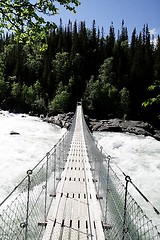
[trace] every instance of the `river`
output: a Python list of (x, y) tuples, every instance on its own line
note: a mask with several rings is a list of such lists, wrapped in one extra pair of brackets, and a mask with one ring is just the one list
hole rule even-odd
[[(42, 121), (39, 117), (32, 117), (25, 114), (15, 114), (4, 111), (0, 111), (0, 202), (4, 199), (25, 175), (27, 170), (33, 168), (53, 146), (65, 132), (66, 130)], [(132, 188), (130, 188), (130, 192), (145, 212), (147, 216), (153, 220), (160, 231), (160, 216), (156, 215), (151, 205), (155, 206), (160, 212), (160, 142), (151, 137), (137, 136), (132, 134), (104, 132), (95, 132), (94, 136), (107, 154), (109, 154), (112, 158), (111, 162), (114, 169), (124, 184), (124, 177), (117, 165), (120, 167), (125, 174), (130, 176), (133, 182), (143, 193), (149, 200), (151, 204), (149, 204), (143, 201), (143, 198)], [(14, 135), (9, 134), (13, 131), (19, 133), (19, 134)]]

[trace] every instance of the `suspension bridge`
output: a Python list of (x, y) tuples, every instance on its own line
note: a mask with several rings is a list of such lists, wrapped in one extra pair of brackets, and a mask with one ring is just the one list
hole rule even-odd
[[(81, 104), (79, 102), (71, 127), (67, 132), (33, 169), (27, 171), (26, 175), (0, 205), (0, 240), (89, 240), (127, 240), (160, 239), (160, 234), (157, 228), (149, 218), (144, 213), (141, 208), (129, 193), (127, 185), (132, 184), (141, 196), (149, 203), (149, 201), (134, 184), (130, 178), (123, 173), (127, 184), (124, 186), (119, 179), (113, 169), (111, 163), (111, 157), (105, 153), (95, 140), (86, 125)], [(156, 214), (160, 214), (157, 209), (152, 206)]]

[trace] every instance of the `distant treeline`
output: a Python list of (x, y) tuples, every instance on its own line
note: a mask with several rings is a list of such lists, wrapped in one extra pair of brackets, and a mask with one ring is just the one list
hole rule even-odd
[(64, 27), (60, 19), (60, 26), (50, 31), (46, 39), (47, 48), (42, 51), (42, 43), (30, 44), (22, 42), (18, 43), (14, 41), (14, 35), (6, 33), (0, 40), (0, 107), (4, 109), (9, 109), (19, 112), (25, 112), (32, 111), (36, 113), (49, 112), (53, 114), (75, 110), (77, 100), (83, 99), (83, 105), (86, 113), (93, 117), (102, 118), (114, 118), (112, 117), (139, 119), (149, 121), (153, 123), (158, 123), (158, 115), (160, 115), (160, 37), (158, 36), (155, 46), (155, 41), (150, 34), (148, 25), (144, 25), (143, 30), (139, 33), (134, 29), (130, 40), (123, 20), (121, 30), (116, 34), (112, 23), (109, 30), (109, 34), (105, 37), (103, 29), (97, 29), (95, 20), (91, 29), (86, 28), (85, 22), (70, 22)]

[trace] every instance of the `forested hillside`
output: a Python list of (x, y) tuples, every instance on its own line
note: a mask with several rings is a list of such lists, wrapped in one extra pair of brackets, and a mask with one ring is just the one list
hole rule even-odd
[(103, 29), (98, 29), (94, 20), (91, 29), (87, 29), (85, 22), (76, 23), (69, 22), (64, 27), (61, 20), (58, 28), (53, 28), (46, 37), (47, 48), (42, 49), (43, 45), (41, 41), (37, 41), (37, 44), (29, 44), (19, 41), (19, 43), (14, 41), (14, 35), (4, 34), (0, 40), (0, 107), (4, 109), (9, 109), (12, 111), (20, 112), (49, 113), (56, 114), (60, 112), (66, 112), (75, 110), (77, 100), (83, 99), (83, 103), (86, 113), (93, 117), (102, 118), (111, 118), (116, 117), (123, 118), (144, 120), (153, 123), (159, 124), (158, 115), (160, 115), (160, 37), (158, 36), (156, 44), (152, 36), (150, 36), (148, 25), (144, 26), (141, 32), (137, 33), (135, 28), (129, 40), (127, 29), (123, 21), (119, 32), (115, 33), (113, 22), (109, 30), (109, 34), (105, 36)]

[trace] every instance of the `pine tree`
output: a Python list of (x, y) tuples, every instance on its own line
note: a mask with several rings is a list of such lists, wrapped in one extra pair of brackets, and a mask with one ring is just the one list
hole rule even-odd
[(58, 42), (57, 51), (59, 52), (63, 52), (64, 48), (64, 35), (63, 37), (64, 33), (62, 20), (60, 17), (60, 25), (59, 25), (57, 37), (58, 37)]
[(107, 34), (106, 43), (106, 51), (105, 58), (112, 57), (113, 55), (113, 51), (115, 43), (115, 35), (113, 23), (112, 21), (109, 32), (109, 37)]
[(78, 32), (77, 21), (75, 21), (73, 26), (72, 39), (72, 43), (71, 54), (71, 58), (72, 60), (77, 52), (78, 54), (78, 48), (79, 50), (78, 43)]

